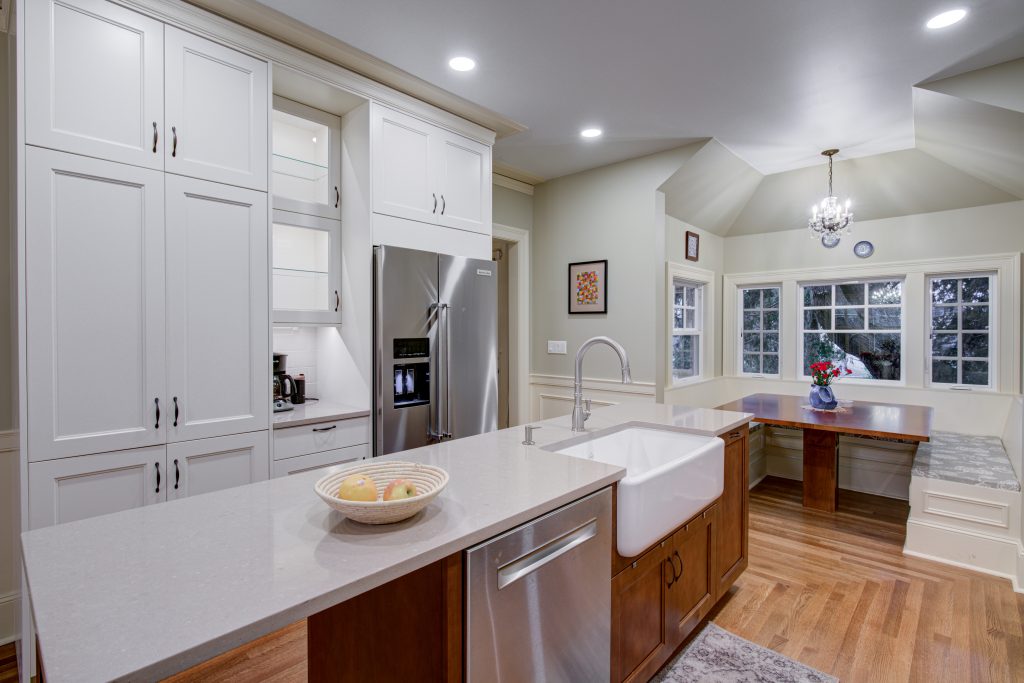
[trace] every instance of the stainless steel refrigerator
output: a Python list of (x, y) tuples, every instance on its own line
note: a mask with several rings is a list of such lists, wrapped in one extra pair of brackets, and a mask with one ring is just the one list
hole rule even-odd
[(383, 455), (442, 441), (493, 431), (497, 428), (497, 269), (494, 262), (381, 245), (374, 250), (374, 455)]

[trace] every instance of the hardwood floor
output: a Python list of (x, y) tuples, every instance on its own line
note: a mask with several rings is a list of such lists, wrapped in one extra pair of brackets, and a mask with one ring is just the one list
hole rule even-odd
[[(725, 629), (839, 678), (844, 683), (962, 682), (1008, 683), (1024, 680), (1024, 595), (1012, 593), (1010, 581), (902, 555), (908, 505), (904, 502), (841, 490), (838, 513), (825, 513), (803, 509), (801, 483), (769, 477), (750, 492), (750, 565), (710, 618)], [(173, 683), (200, 681), (247, 681), (300, 682), (306, 679), (305, 622), (300, 622), (172, 678)], [(0, 683), (7, 680), (4, 676), (5, 649), (0, 649)]]
[(16, 683), (18, 680), (18, 673), (16, 651), (15, 644), (11, 643), (0, 647), (0, 683)]
[(901, 554), (909, 506), (904, 502), (841, 490), (838, 513), (812, 512), (801, 507), (801, 483), (769, 477), (751, 492), (750, 564), (733, 589), (731, 597), (711, 616), (714, 622), (729, 631), (837, 677), (844, 683), (923, 681), (1024, 682), (1024, 595), (1014, 594), (1009, 581)]

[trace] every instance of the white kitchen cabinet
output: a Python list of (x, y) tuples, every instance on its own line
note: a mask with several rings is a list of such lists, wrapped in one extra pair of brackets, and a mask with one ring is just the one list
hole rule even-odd
[(369, 444), (362, 444), (353, 446), (315, 453), (283, 460), (275, 460), (272, 464), (272, 476), (276, 478), (353, 462), (370, 457)]
[(487, 146), (446, 131), (441, 131), (434, 138), (437, 168), (437, 180), (442, 201), (437, 215), (439, 224), (446, 227), (491, 234), (491, 151)]
[(174, 442), (268, 429), (270, 407), (270, 376), (267, 219), (266, 194), (190, 178), (167, 175), (167, 350), (168, 442)]
[(268, 66), (265, 62), (168, 25), (165, 29), (165, 102), (167, 138), (164, 147), (165, 170), (172, 173), (265, 191), (268, 184)]
[(165, 464), (165, 445), (89, 455), (29, 463), (29, 527), (33, 529), (116, 512), (164, 501), (167, 496), (168, 479)]
[(373, 194), (373, 209), (376, 213), (468, 231), (491, 234), (491, 152), (489, 147), (416, 118), (381, 106), (374, 106), (371, 115), (371, 134)]
[(290, 427), (278, 427), (273, 430), (274, 450), (274, 459), (279, 460), (369, 443), (370, 439), (370, 421), (368, 417), (360, 417), (335, 420)]
[(265, 431), (168, 444), (166, 464), (167, 480), (167, 497), (171, 500), (220, 490), (266, 480), (269, 473), (269, 433)]
[(373, 208), (374, 212), (417, 221), (435, 223), (439, 204), (435, 165), (431, 151), (431, 137), (438, 131), (434, 126), (415, 118), (384, 107), (374, 106), (371, 120), (373, 195)]
[(106, 0), (34, 0), (24, 3), (27, 39), (25, 43), (25, 118), (27, 143), (157, 169), (163, 169), (164, 119), (164, 24)]
[(341, 221), (276, 210), (273, 213), (272, 265), (273, 323), (304, 324), (340, 324), (342, 319), (341, 306)]
[(157, 171), (29, 146), (26, 153), (26, 255), (28, 460), (35, 461), (164, 443), (168, 412), (165, 400), (164, 175)]
[(272, 118), (272, 192), (274, 209), (340, 220), (341, 216), (340, 164), (341, 160), (341, 118), (283, 97), (274, 96), (274, 108)]

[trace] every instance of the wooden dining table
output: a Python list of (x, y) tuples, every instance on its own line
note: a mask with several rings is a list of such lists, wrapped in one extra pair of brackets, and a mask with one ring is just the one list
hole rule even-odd
[(758, 423), (803, 429), (803, 507), (832, 512), (837, 510), (838, 482), (838, 446), (840, 434), (885, 438), (918, 443), (930, 441), (933, 408), (922, 406), (870, 402), (864, 401), (842, 402), (836, 411), (811, 410), (808, 397), (760, 393), (747, 396), (717, 407), (722, 410), (751, 413)]

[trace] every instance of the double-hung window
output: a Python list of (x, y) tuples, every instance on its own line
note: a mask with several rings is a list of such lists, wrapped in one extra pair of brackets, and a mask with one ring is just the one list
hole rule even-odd
[(742, 305), (739, 318), (740, 338), (741, 345), (740, 360), (741, 374), (761, 376), (780, 376), (780, 288), (776, 286), (764, 287), (741, 288), (739, 294)]
[(673, 282), (673, 304), (671, 354), (671, 364), (673, 383), (701, 377), (701, 349), (703, 333), (703, 285), (676, 278)]
[(887, 280), (802, 285), (802, 364), (804, 375), (810, 376), (810, 364), (823, 360), (830, 360), (851, 370), (851, 377), (866, 379), (898, 381), (902, 378), (901, 359), (902, 353), (903, 299), (902, 280)]
[(930, 306), (928, 375), (932, 385), (957, 385), (991, 387), (993, 378), (993, 350), (992, 346), (994, 276), (985, 274), (965, 276), (932, 276), (929, 280)]

